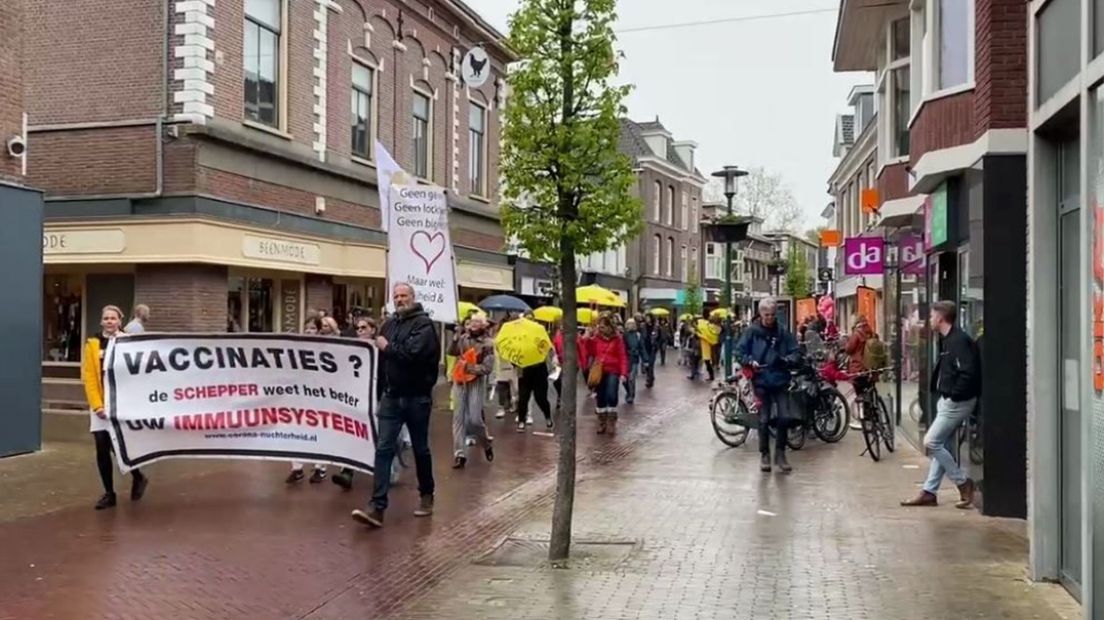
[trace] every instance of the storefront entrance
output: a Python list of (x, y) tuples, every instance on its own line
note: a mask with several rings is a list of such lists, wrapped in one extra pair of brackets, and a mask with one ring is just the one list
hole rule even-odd
[(1080, 248), (1079, 145), (1076, 140), (1061, 145), (1059, 161), (1059, 286), (1060, 339), (1059, 349), (1060, 369), (1060, 387), (1059, 452), (1061, 456), (1060, 479), (1060, 579), (1080, 599), (1082, 551), (1082, 508), (1081, 495), (1082, 473), (1080, 383), (1080, 320), (1081, 289)]

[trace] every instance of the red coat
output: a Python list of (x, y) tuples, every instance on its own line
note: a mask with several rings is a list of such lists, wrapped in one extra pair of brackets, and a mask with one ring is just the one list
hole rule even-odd
[(624, 341), (620, 334), (615, 333), (612, 338), (607, 339), (600, 336), (596, 336), (582, 340), (586, 351), (584, 368), (588, 368), (595, 359), (601, 363), (603, 372), (624, 377), (628, 376), (629, 372), (628, 356), (625, 347)]
[[(553, 345), (557, 358), (562, 367), (564, 361), (564, 342), (563, 331), (559, 330), (555, 335), (553, 339)], [(577, 367), (581, 369), (585, 367), (584, 360), (585, 360), (584, 339), (577, 336), (576, 337)]]

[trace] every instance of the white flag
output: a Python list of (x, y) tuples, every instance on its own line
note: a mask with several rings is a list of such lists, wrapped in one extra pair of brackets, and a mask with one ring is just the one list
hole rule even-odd
[(377, 172), (377, 181), (381, 214), (381, 226), (384, 231), (389, 230), (390, 208), (390, 188), (393, 174), (403, 171), (399, 165), (392, 157), (386, 148), (380, 141), (376, 139), (375, 146), (375, 152)]

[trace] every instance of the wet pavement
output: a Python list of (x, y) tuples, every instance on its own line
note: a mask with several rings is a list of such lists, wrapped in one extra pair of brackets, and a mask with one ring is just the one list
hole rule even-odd
[(658, 385), (622, 414), (618, 437), (595, 436), (593, 416), (580, 416), (580, 471), (575, 522), (576, 557), (567, 569), (550, 569), (542, 563), (553, 496), (555, 439), (535, 434), (517, 435), (509, 421), (488, 420), (497, 438), (494, 464), (473, 457), (464, 471), (449, 469), (450, 414), (437, 412), (432, 428), (438, 491), (436, 514), (428, 520), (410, 516), (416, 502), (412, 469), (394, 491), (385, 530), (373, 532), (356, 525), (347, 515), (368, 497), (370, 478), (362, 475), (348, 494), (331, 484), (285, 486), (286, 464), (258, 462), (194, 461), (159, 464), (148, 469), (153, 481), (141, 504), (122, 498), (115, 511), (93, 512), (98, 487), (89, 442), (53, 444), (43, 454), (0, 460), (0, 620), (82, 618), (406, 619), (849, 618), (1076, 618), (1081, 610), (1060, 587), (1025, 581), (1027, 547), (1024, 522), (996, 520), (952, 508), (953, 489), (942, 496), (943, 507), (905, 510), (896, 504), (922, 481), (924, 461), (907, 445), (878, 465), (861, 456), (861, 437), (855, 432), (833, 447), (813, 442), (793, 457), (794, 475), (760, 474), (754, 445), (728, 450), (713, 437), (706, 412), (707, 386), (690, 384), (671, 367), (661, 370)]

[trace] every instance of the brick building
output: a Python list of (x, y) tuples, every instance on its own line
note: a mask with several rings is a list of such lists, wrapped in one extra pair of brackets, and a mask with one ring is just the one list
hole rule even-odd
[(42, 231), (42, 195), (25, 185), (24, 170), (26, 159), (24, 117), (25, 104), (23, 50), (25, 18), (23, 0), (8, 0), (0, 4), (0, 263), (5, 267), (0, 273), (0, 289), (10, 307), (19, 309), (0, 329), (0, 341), (10, 353), (0, 363), (0, 398), (5, 404), (6, 414), (0, 418), (0, 456), (37, 450), (40, 445), (41, 366), (38, 362), (42, 324), (42, 265), (39, 241)]
[(901, 435), (918, 444), (934, 415), (934, 399), (926, 384), (938, 350), (925, 326), (930, 301), (951, 300), (959, 305), (959, 326), (982, 342), (983, 426), (974, 419), (962, 452), (981, 488), (984, 514), (1020, 517), (1026, 516), (1026, 334), (1026, 246), (1027, 56), (1027, 4), (1021, 0), (890, 0), (876, 5), (842, 1), (832, 56), (835, 70), (875, 72), (877, 155), (875, 178), (863, 180), (863, 189), (876, 189), (880, 209), (866, 233), (886, 239), (884, 283), (885, 339), (891, 344), (899, 376), (890, 393), (897, 416), (905, 422)]
[[(152, 330), (223, 331), (296, 331), (310, 311), (325, 310), (341, 320), (358, 307), (377, 315), (385, 302), (385, 235), (381, 230), (373, 144), (379, 139), (410, 174), (447, 189), (461, 298), (475, 300), (492, 291), (512, 290), (514, 281), (498, 219), (498, 159), (505, 65), (514, 59), (497, 32), (460, 0), (176, 0), (163, 2), (27, 0), (25, 76), (29, 122), (28, 181), (47, 192), (44, 356), (48, 375), (62, 379), (75, 377), (82, 337), (97, 327), (98, 309), (105, 304), (152, 306)], [(468, 87), (460, 72), (464, 54), (477, 45), (487, 50), (489, 79), (479, 88)]]

